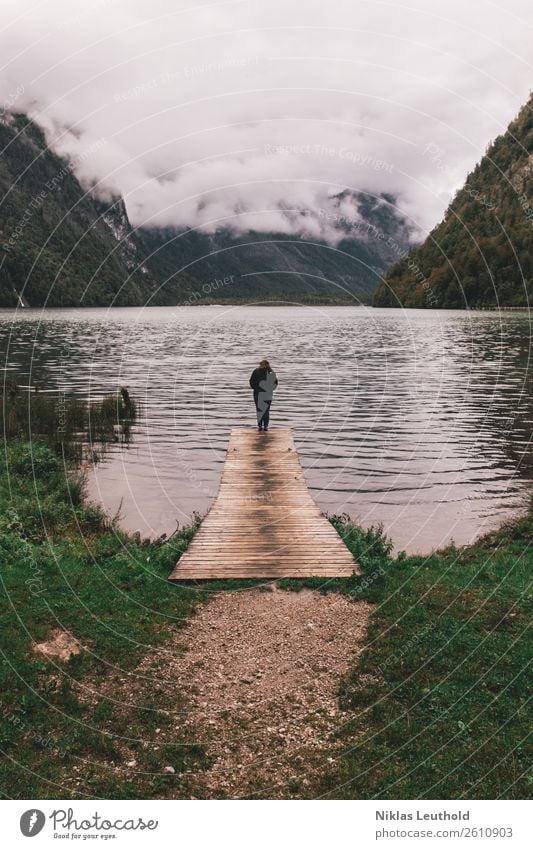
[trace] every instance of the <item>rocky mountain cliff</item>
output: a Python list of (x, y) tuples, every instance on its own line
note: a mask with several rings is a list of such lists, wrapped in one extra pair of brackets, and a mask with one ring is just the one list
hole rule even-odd
[[(406, 222), (397, 215), (393, 198), (385, 195), (374, 197), (364, 193), (341, 193), (330, 198), (327, 209), (317, 210), (314, 215), (336, 230), (337, 238), (334, 244), (309, 236), (292, 236), (281, 233), (266, 233), (249, 232), (242, 234), (222, 230), (213, 234), (169, 229), (143, 230), (140, 236), (151, 252), (150, 266), (166, 287), (180, 268), (197, 281), (196, 293), (188, 301), (260, 301), (271, 298), (289, 301), (369, 302), (385, 270), (398, 256), (407, 252), (412, 234)], [(350, 209), (358, 210), (355, 219), (342, 212), (348, 199)]]
[[(339, 236), (332, 241), (282, 234), (220, 232), (209, 234), (191, 230), (132, 229), (122, 198), (104, 203), (79, 184), (71, 164), (48, 148), (42, 130), (25, 115), (3, 113), (0, 124), (0, 306), (14, 306), (18, 301), (33, 306), (93, 306), (190, 303), (274, 299), (336, 302), (362, 300), (369, 302), (382, 274), (392, 261), (406, 252), (413, 236), (407, 223), (395, 213), (393, 197), (342, 193), (330, 198), (328, 208), (310, 214), (323, 219)], [(348, 207), (358, 212), (353, 220), (342, 211)]]
[(123, 202), (119, 199), (103, 205), (81, 187), (68, 162), (48, 149), (42, 131), (24, 115), (4, 113), (0, 125), (0, 306), (12, 306), (20, 300), (33, 306), (134, 304), (143, 303), (158, 290), (157, 280), (142, 262), (143, 247), (132, 233)]
[(501, 306), (525, 306), (533, 301), (533, 254), (532, 250), (533, 218), (533, 97), (527, 103), (505, 133), (494, 141), (449, 206), (443, 220), (429, 235), (425, 242), (391, 267), (375, 295), (374, 306), (388, 306), (454, 308)]

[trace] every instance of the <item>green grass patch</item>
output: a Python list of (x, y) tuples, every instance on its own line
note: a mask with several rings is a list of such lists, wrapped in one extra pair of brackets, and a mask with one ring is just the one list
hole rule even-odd
[[(132, 699), (129, 707), (120, 692), (115, 705), (112, 693), (98, 699), (98, 683), (130, 675), (148, 649), (162, 644), (180, 627), (202, 597), (197, 591), (170, 584), (167, 577), (195, 530), (187, 527), (165, 544), (142, 545), (125, 535), (97, 509), (84, 501), (82, 481), (71, 478), (51, 447), (39, 440), (29, 443), (9, 442), (0, 465), (0, 576), (2, 603), (0, 610), (0, 792), (20, 798), (66, 797), (88, 795), (128, 798), (162, 796), (169, 782), (159, 771), (169, 763), (170, 751), (155, 745), (155, 726), (164, 730), (174, 710), (179, 709), (179, 697), (153, 685), (153, 698)], [(45, 639), (56, 628), (72, 633), (86, 648), (66, 662), (48, 659), (32, 652), (32, 645)], [(205, 753), (179, 733), (178, 721), (172, 762), (177, 773), (183, 765), (202, 762)], [(138, 747), (137, 768), (117, 771), (126, 750)], [(59, 786), (64, 775), (76, 778), (79, 772), (79, 790)]]
[[(378, 604), (371, 619), (366, 651), (341, 686), (340, 700), (347, 717), (336, 737), (344, 746), (343, 755), (321, 783), (320, 794), (333, 798), (443, 798), (447, 799), (528, 798), (531, 791), (530, 754), (528, 750), (531, 652), (527, 634), (531, 619), (530, 577), (533, 564), (533, 517), (531, 513), (467, 548), (451, 548), (425, 557), (392, 557), (389, 551), (381, 550), (381, 571), (372, 555), (370, 565), (361, 558), (367, 579), (374, 574), (377, 579), (359, 583), (358, 595)], [(345, 521), (339, 529), (356, 555), (362, 543), (362, 532)]]
[[(98, 460), (108, 444), (115, 442), (129, 442), (131, 427), (138, 414), (137, 402), (131, 398), (127, 389), (123, 387), (116, 393), (88, 403), (79, 398), (58, 393), (52, 394), (39, 391), (38, 387), (22, 387), (12, 381), (4, 381), (0, 387), (1, 416), (0, 421), (0, 436), (5, 440), (35, 441), (42, 440), (67, 462), (79, 464), (86, 456), (93, 462)], [(38, 467), (37, 478), (41, 471)]]

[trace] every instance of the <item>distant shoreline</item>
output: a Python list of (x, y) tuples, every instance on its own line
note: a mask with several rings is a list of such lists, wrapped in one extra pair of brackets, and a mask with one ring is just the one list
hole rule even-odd
[(516, 312), (529, 313), (533, 312), (533, 307), (523, 306), (503, 306), (469, 307), (465, 308), (453, 307), (432, 308), (417, 306), (375, 306), (369, 303), (365, 303), (322, 301), (305, 301), (297, 302), (269, 300), (255, 302), (241, 301), (212, 301), (191, 303), (131, 305), (94, 305), (28, 306), (24, 307), (16, 306), (0, 306), (0, 313), (16, 313), (78, 310), (85, 311), (94, 310), (137, 309), (163, 309), (215, 307), (338, 307), (371, 309), (380, 311), (384, 310), (428, 312), (458, 312), (462, 313), (479, 312)]
[(22, 313), (27, 312), (61, 310), (78, 310), (82, 311), (91, 310), (132, 309), (163, 309), (215, 307), (330, 307), (373, 308), (371, 304), (342, 302), (337, 303), (327, 301), (321, 302), (305, 301), (297, 302), (266, 300), (261, 302), (233, 301), (217, 301), (207, 302), (166, 304), (126, 305), (115, 304), (107, 306), (101, 305), (82, 306), (78, 305), (44, 306), (8, 306), (0, 307), (0, 311)]

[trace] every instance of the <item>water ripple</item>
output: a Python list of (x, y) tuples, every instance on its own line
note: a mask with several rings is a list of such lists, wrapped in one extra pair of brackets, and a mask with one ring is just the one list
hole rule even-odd
[(194, 510), (205, 512), (217, 490), (230, 428), (255, 423), (247, 378), (258, 360), (268, 355), (281, 381), (273, 406), (273, 424), (292, 426), (309, 486), (321, 507), (329, 512), (347, 512), (366, 525), (382, 521), (400, 548), (423, 551), (450, 540), (465, 543), (523, 506), (531, 481), (532, 467), (530, 449), (533, 397), (529, 359), (532, 329), (527, 314), (466, 313), (457, 311), (386, 310), (340, 307), (198, 307), (98, 310), (0, 311), (0, 345), (5, 369), (22, 384), (38, 384), (42, 391), (66, 390), (93, 399), (124, 384), (141, 401), (142, 411), (131, 446), (116, 446), (90, 476), (90, 492), (114, 514), (122, 498), (123, 525), (151, 535), (174, 529), (176, 520), (187, 522)]

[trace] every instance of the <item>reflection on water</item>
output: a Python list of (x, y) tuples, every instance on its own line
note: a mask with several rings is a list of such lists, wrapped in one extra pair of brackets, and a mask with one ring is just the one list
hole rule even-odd
[(525, 313), (469, 313), (454, 311), (390, 310), (350, 307), (206, 307), (60, 310), (12, 312), (0, 311), (0, 346), (4, 367), (21, 383), (38, 384), (44, 392), (61, 389), (94, 399), (124, 384), (143, 404), (131, 446), (115, 446), (90, 475), (90, 494), (114, 514), (122, 500), (123, 526), (150, 536), (174, 530), (177, 521), (187, 522), (193, 511), (205, 512), (216, 493), (230, 428), (247, 424), (254, 427), (255, 413), (247, 381), (259, 359), (268, 356), (281, 381), (272, 407), (272, 424), (292, 426), (309, 487), (324, 511), (346, 512), (365, 525), (382, 522), (399, 547), (422, 552), (453, 539), (457, 544), (468, 542), (524, 505), (533, 472), (528, 451), (533, 415), (533, 390), (529, 368), (531, 322)]

